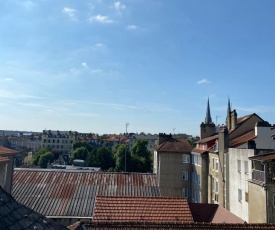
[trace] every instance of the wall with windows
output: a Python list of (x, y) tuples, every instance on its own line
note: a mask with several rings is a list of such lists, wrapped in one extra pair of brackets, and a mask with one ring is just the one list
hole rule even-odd
[(229, 174), (227, 178), (227, 182), (229, 186), (229, 193), (228, 191), (229, 196), (226, 200), (229, 204), (229, 209), (232, 213), (236, 215), (242, 219), (248, 222), (249, 217), (248, 208), (248, 203), (251, 199), (250, 194), (248, 194), (248, 179), (251, 179), (252, 167), (252, 162), (247, 158), (254, 155), (254, 149), (241, 149), (229, 148), (228, 153), (228, 163), (229, 167), (228, 170)]
[(222, 194), (222, 190), (220, 187), (221, 183), (222, 173), (220, 169), (220, 165), (221, 167), (219, 156), (217, 152), (210, 152), (209, 155), (209, 179), (208, 198), (208, 202), (211, 203), (219, 204), (220, 199), (219, 198)]
[(191, 169), (191, 157), (189, 153), (183, 154), (184, 153), (162, 152), (154, 152), (154, 171), (157, 175), (158, 180), (161, 194), (162, 196), (179, 197), (187, 197), (189, 202), (192, 196), (191, 189), (191, 182), (192, 178)]
[(192, 181), (191, 190), (191, 202), (197, 203), (201, 203), (202, 199), (201, 200), (201, 195), (202, 187), (201, 189), (202, 175), (202, 167), (201, 169), (202, 163), (202, 158), (200, 153), (192, 152), (191, 155), (191, 159), (192, 169), (190, 173), (191, 173), (191, 183)]

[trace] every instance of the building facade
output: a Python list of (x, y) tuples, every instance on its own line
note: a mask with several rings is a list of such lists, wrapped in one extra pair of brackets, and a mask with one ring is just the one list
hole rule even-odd
[(159, 134), (159, 144), (154, 153), (154, 167), (153, 171), (156, 173), (160, 189), (161, 195), (163, 196), (178, 197), (182, 197), (187, 198), (190, 202), (192, 198), (191, 188), (192, 178), (191, 147), (189, 143), (186, 139), (175, 139), (170, 135), (163, 134)]

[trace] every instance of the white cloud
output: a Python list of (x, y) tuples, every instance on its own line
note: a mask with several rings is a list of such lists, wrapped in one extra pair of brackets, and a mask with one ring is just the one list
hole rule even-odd
[(37, 103), (18, 103), (19, 105), (31, 107), (42, 107), (42, 105)]
[(72, 68), (71, 70), (70, 68), (70, 72), (74, 72), (78, 70), (76, 68)]
[(11, 78), (4, 78), (4, 81), (13, 81), (15, 79)]
[(40, 97), (31, 95), (23, 94), (15, 93), (10, 91), (0, 90), (0, 98), (18, 99), (27, 98), (35, 98), (37, 99), (42, 97)]
[(211, 83), (206, 79), (205, 78), (203, 79), (198, 81), (197, 84), (202, 84)]
[(114, 2), (114, 6), (116, 10), (120, 11), (121, 10), (126, 9), (126, 6), (121, 3), (122, 2), (116, 1), (118, 2)]
[(93, 69), (92, 68), (91, 73), (95, 73), (93, 74), (98, 73), (99, 73), (103, 71), (100, 69)]
[(97, 43), (96, 42), (95, 47), (99, 47), (98, 48), (105, 46), (101, 43)]
[(108, 16), (96, 15), (98, 16), (90, 17), (89, 21), (92, 22), (96, 22), (104, 24), (108, 24), (113, 23), (113, 20), (109, 19), (109, 18)]
[(74, 8), (64, 7), (64, 9), (62, 11), (63, 13), (69, 16), (72, 20), (76, 20), (76, 14), (77, 10), (73, 9)]
[(86, 62), (83, 62), (81, 65), (86, 68), (88, 68), (88, 66)]
[(138, 28), (136, 25), (128, 25), (126, 28), (129, 30), (134, 30)]

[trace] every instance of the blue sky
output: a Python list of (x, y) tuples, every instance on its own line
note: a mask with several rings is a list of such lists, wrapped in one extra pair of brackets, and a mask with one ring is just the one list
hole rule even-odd
[(81, 132), (108, 133), (123, 133), (128, 122), (128, 132), (160, 133), (160, 132), (199, 135), (199, 124), (204, 121), (207, 101), (209, 96), (212, 120), (220, 124), (225, 122), (228, 96), (239, 116), (256, 113), (269, 122), (275, 124), (275, 111), (274, 100), (272, 95), (275, 83), (275, 16), (274, 12), (275, 4), (273, 0), (250, 1), (216, 0), (124, 0), (118, 1), (98, 0), (82, 1), (68, 0), (27, 0), (0, 0), (0, 125), (0, 129), (38, 131), (45, 129), (60, 130), (73, 130)]

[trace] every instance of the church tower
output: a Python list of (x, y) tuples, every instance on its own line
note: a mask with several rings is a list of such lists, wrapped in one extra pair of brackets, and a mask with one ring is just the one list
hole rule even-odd
[(205, 122), (202, 122), (200, 126), (200, 139), (203, 139), (213, 135), (214, 133), (215, 135), (216, 129), (215, 125), (212, 121), (211, 115), (210, 111), (209, 98), (208, 99), (206, 113)]

